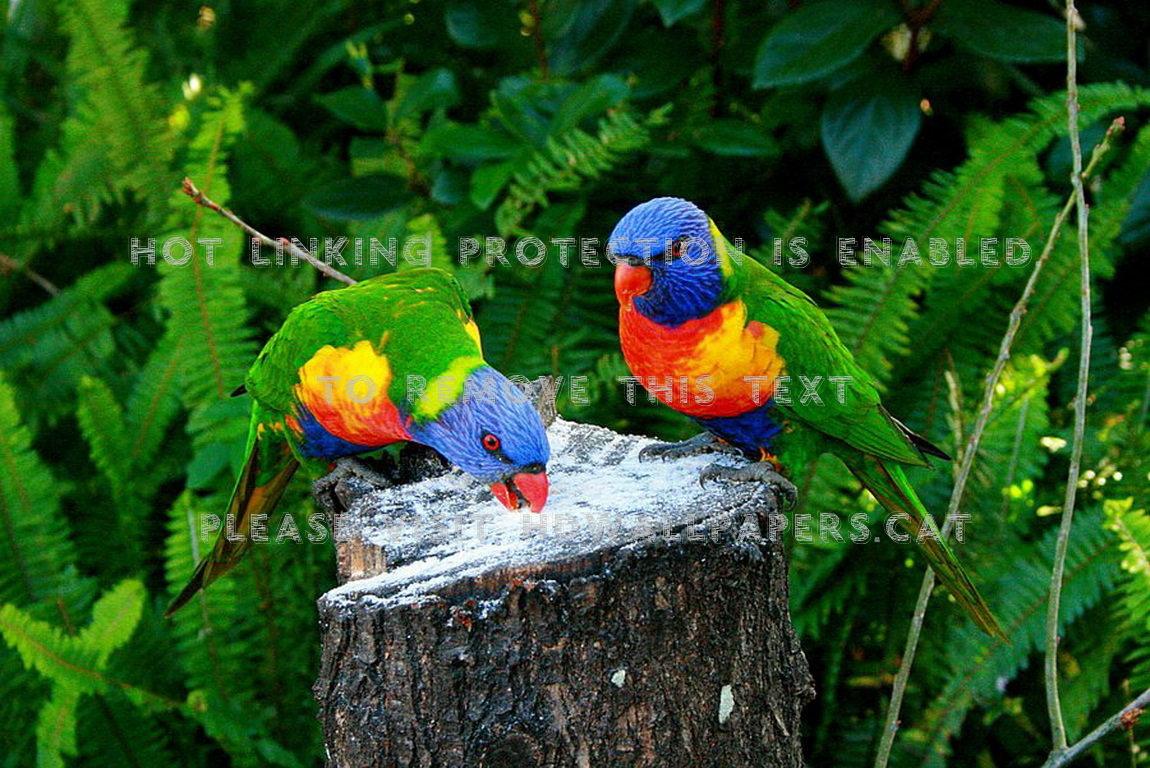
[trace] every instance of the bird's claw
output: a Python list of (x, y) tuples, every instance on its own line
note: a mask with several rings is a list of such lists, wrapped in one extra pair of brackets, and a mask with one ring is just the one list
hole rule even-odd
[(732, 455), (743, 455), (739, 449), (727, 443), (723, 442), (709, 432), (704, 432), (682, 441), (667, 443), (654, 443), (641, 449), (638, 456), (641, 461), (647, 461), (656, 459), (667, 460), (678, 459), (700, 454), (713, 453)]
[(700, 485), (705, 487), (707, 481), (724, 480), (736, 482), (762, 482), (783, 502), (786, 508), (793, 508), (797, 502), (798, 496), (797, 487), (767, 463), (750, 463), (735, 467), (721, 464), (712, 464), (702, 470), (699, 477)]
[(312, 495), (327, 511), (334, 511), (336, 502), (344, 509), (350, 508), (354, 500), (376, 489), (390, 487), (395, 484), (390, 478), (354, 457), (342, 457), (336, 460), (334, 468), (324, 476), (314, 481), (312, 485)]

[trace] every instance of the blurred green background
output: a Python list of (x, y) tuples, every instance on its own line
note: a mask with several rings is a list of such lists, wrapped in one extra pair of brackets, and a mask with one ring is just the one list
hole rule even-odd
[[(310, 690), (319, 653), (314, 599), (334, 582), (330, 545), (272, 543), (169, 622), (160, 614), (202, 553), (200, 516), (222, 512), (243, 450), (248, 399), (227, 397), (291, 307), (332, 284), (307, 267), (252, 266), (239, 231), (178, 192), (184, 175), (267, 234), (300, 237), (432, 237), (434, 263), (454, 272), (474, 300), (489, 360), (506, 373), (589, 376), (590, 406), (560, 401), (565, 417), (665, 437), (687, 436), (691, 427), (664, 407), (625, 404), (610, 268), (561, 265), (554, 248), (540, 267), (457, 265), (459, 237), (606, 238), (623, 212), (654, 195), (681, 195), (703, 206), (727, 235), (818, 299), (859, 361), (881, 381), (890, 410), (955, 455), (974, 420), (985, 377), (1030, 268), (960, 266), (840, 267), (835, 240), (848, 237), (938, 238), (1025, 237), (1035, 258), (1071, 187), (1064, 99), (1066, 34), (1057, 5), (1039, 0), (796, 0), (390, 1), (165, 3), (154, 0), (9, 0), (0, 41), (0, 628), (0, 766), (321, 765), (324, 751)], [(1090, 182), (1095, 338), (1083, 480), (1063, 595), (1062, 692), (1072, 740), (1150, 684), (1150, 523), (1146, 522), (1150, 337), (1145, 261), (1150, 243), (1150, 5), (1113, 1), (1081, 4), (1082, 130), (1087, 153), (1117, 114), (1128, 127)], [(1040, 765), (1048, 742), (1040, 655), (1053, 537), (1065, 482), (1077, 353), (1078, 268), (1073, 226), (1065, 227), (1023, 322), (967, 492), (968, 538), (958, 549), (1015, 643), (995, 646), (940, 598), (933, 603), (903, 712), (893, 765)], [(804, 712), (805, 755), (812, 765), (869, 765), (923, 569), (908, 547), (819, 542), (792, 546), (792, 614), (817, 681), (818, 697)], [(879, 513), (837, 463), (794, 468), (806, 513)], [(201, 251), (188, 267), (132, 265), (131, 238), (221, 238), (210, 266)], [(1110, 765), (1143, 763), (1150, 729), (1112, 735), (1084, 761)], [(915, 476), (929, 509), (944, 510), (952, 479), (947, 468)], [(812, 262), (800, 268), (774, 264), (771, 241), (805, 237)], [(280, 507), (302, 519), (312, 507), (301, 478)], [(353, 264), (346, 271), (361, 279), (381, 270)]]

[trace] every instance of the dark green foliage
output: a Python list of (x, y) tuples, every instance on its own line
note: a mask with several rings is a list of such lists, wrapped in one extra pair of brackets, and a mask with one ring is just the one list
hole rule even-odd
[[(1010, 313), (1069, 191), (1063, 22), (1045, 3), (1008, 0), (751, 2), (747, 0), (421, 1), (273, 3), (269, 0), (204, 6), (125, 0), (8, 3), (0, 46), (0, 665), (0, 765), (322, 765), (324, 755), (310, 691), (318, 654), (314, 599), (333, 583), (331, 543), (308, 541), (311, 503), (302, 477), (287, 490), (281, 512), (300, 532), (254, 548), (251, 559), (167, 622), (159, 614), (212, 542), (202, 529), (223, 510), (243, 453), (249, 398), (228, 396), (291, 307), (332, 284), (306, 265), (252, 263), (244, 233), (179, 193), (183, 176), (267, 234), (300, 238), (397, 238), (398, 267), (343, 249), (341, 269), (358, 279), (404, 266), (403, 241), (429, 243), (431, 263), (453, 271), (474, 303), (488, 359), (509, 374), (564, 376), (558, 399), (565, 417), (669, 438), (690, 435), (693, 426), (640, 391), (627, 402), (605, 238), (629, 207), (662, 193), (694, 199), (752, 255), (819, 300), (896, 415), (956, 456), (964, 446)], [(1092, 261), (1097, 293), (1088, 432), (1063, 604), (1063, 700), (1071, 736), (1082, 734), (1150, 683), (1150, 463), (1150, 317), (1139, 268), (1150, 243), (1150, 106), (1146, 9), (1118, 1), (1083, 4), (1082, 125), (1091, 144), (1118, 114), (1127, 130), (1090, 182)], [(1050, 561), (1071, 438), (1078, 314), (1078, 259), (1072, 221), (1054, 245), (1004, 374), (961, 510), (972, 517), (956, 550), (1014, 639), (1011, 647), (989, 643), (939, 596), (933, 603), (905, 704), (895, 764), (1037, 765), (1048, 742), (1040, 659)], [(792, 614), (819, 685), (803, 725), (810, 764), (869, 765), (923, 569), (908, 546), (792, 537)], [(792, 468), (808, 514), (882, 527), (881, 511), (837, 462)], [(891, 265), (840, 263), (838, 238), (892, 238)], [(941, 513), (951, 493), (950, 464), (912, 476), (928, 508)], [(173, 236), (195, 244), (182, 266), (132, 251)], [(1130, 764), (1129, 745), (1115, 735), (1090, 757), (1098, 764)], [(1025, 238), (1032, 257), (1023, 267), (1003, 266), (1007, 237)], [(980, 264), (977, 238), (995, 238), (996, 267)], [(931, 237), (947, 241), (950, 262), (931, 263)], [(965, 238), (972, 265), (955, 264), (955, 238)], [(788, 261), (797, 241), (810, 261)], [(1132, 739), (1150, 748), (1143, 724)]]

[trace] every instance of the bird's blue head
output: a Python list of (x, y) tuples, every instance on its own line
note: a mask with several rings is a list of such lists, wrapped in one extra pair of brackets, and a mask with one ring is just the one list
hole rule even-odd
[(636, 206), (621, 219), (612, 232), (608, 243), (609, 253), (616, 264), (615, 277), (616, 294), (622, 305), (630, 299), (641, 314), (663, 325), (673, 326), (709, 314), (717, 305), (724, 285), (719, 253), (712, 234), (710, 220), (702, 210), (690, 202), (679, 198), (660, 197)]
[(522, 501), (535, 512), (541, 511), (546, 501), (549, 487), (546, 469), (550, 456), (549, 444), (541, 418), (528, 396), (513, 383), (490, 366), (482, 365), (472, 371), (465, 380), (462, 395), (444, 409), (436, 418), (412, 424), (408, 429), (414, 440), (432, 447), (459, 468), (491, 487), (494, 494), (509, 510), (517, 509)]

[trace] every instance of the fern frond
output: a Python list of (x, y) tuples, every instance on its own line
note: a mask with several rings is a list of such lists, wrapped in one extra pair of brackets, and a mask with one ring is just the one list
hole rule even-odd
[[(1040, 479), (1050, 457), (1049, 451), (1042, 447), (1039, 440), (1049, 432), (1048, 391), (1050, 376), (1059, 363), (1050, 363), (1037, 356), (1016, 356), (1002, 373), (995, 406), (984, 432), (963, 506), (979, 523), (982, 541), (993, 541), (999, 533), (986, 528), (1011, 524), (1017, 515), (1030, 513), (1034, 506), (1027, 502), (1036, 481)], [(1016, 509), (1016, 516), (1004, 514), (1012, 509)]]
[(52, 694), (39, 713), (36, 729), (37, 751), (37, 768), (65, 768), (65, 757), (73, 757), (78, 754), (76, 734), (77, 726), (77, 713), (81, 692), (60, 686), (55, 686)]
[(50, 419), (71, 409), (70, 396), (83, 374), (95, 375), (107, 372), (107, 361), (111, 358), (114, 346), (110, 331), (117, 321), (105, 305), (106, 301), (120, 294), (138, 272), (127, 263), (114, 263), (97, 268), (57, 295), (40, 305), (16, 314), (0, 322), (0, 365), (23, 392), (50, 393), (49, 397), (39, 397), (34, 413)]
[(125, 499), (128, 474), (132, 467), (125, 459), (127, 455), (127, 440), (123, 428), (124, 419), (122, 408), (109, 387), (101, 380), (86, 376), (81, 378), (78, 390), (77, 418), (83, 435), (89, 446), (91, 458), (109, 483), (118, 502), (122, 503)]
[[(931, 265), (925, 254), (931, 238), (944, 238), (953, 254), (948, 270), (961, 271), (954, 263), (953, 250), (956, 239), (962, 237), (969, 243), (983, 237), (997, 237), (1002, 230), (1004, 208), (1008, 206), (1007, 183), (1012, 177), (1025, 183), (1035, 180), (1035, 159), (1054, 137), (1062, 135), (1066, 130), (1064, 95), (1056, 94), (1033, 101), (1029, 113), (994, 124), (983, 121), (976, 123), (969, 141), (969, 157), (953, 172), (936, 172), (920, 194), (912, 195), (881, 229), (898, 244), (913, 238), (923, 254), (922, 266), (882, 267), (856, 267), (847, 272), (849, 285), (833, 288), (830, 297), (838, 304), (828, 312), (841, 338), (866, 370), (886, 382), (893, 357), (901, 356), (907, 348), (909, 326), (919, 313), (915, 299), (932, 281), (940, 268)], [(1118, 84), (1102, 84), (1082, 88), (1082, 120), (1095, 121), (1115, 111), (1150, 104), (1150, 92)], [(879, 272), (873, 276), (858, 272)]]
[(852, 352), (856, 361), (879, 385), (888, 380), (895, 359), (905, 354), (909, 347), (908, 327), (918, 310), (914, 298), (927, 283), (923, 267), (901, 267), (857, 267), (846, 272), (846, 284), (832, 287), (827, 296), (835, 304), (826, 311), (839, 336)]
[(146, 77), (147, 58), (145, 52), (137, 46), (127, 28), (128, 3), (123, 0), (68, 0), (60, 5), (63, 26), (71, 41), (67, 63), (69, 73), (84, 92), (79, 112), (91, 129), (87, 139), (100, 147), (116, 187), (132, 189), (159, 210), (169, 198), (168, 191), (175, 180), (170, 164), (173, 151), (158, 89)]
[[(191, 256), (185, 265), (163, 264), (160, 288), (161, 301), (170, 314), (168, 329), (169, 342), (181, 348), (182, 399), (189, 408), (226, 397), (241, 382), (256, 350), (247, 321), (248, 314), (239, 281), (240, 261), (243, 239), (238, 229), (213, 213), (191, 203), (179, 190), (172, 190), (173, 215), (169, 223), (172, 236), (184, 237), (193, 244)], [(226, 148), (243, 127), (243, 93), (225, 93), (215, 99), (189, 149), (188, 173), (214, 201), (225, 204), (229, 197), (226, 169)], [(202, 239), (216, 239), (215, 256), (209, 264), (206, 248), (196, 244)]]
[(48, 150), (36, 170), (30, 190), (21, 209), (17, 226), (5, 238), (19, 244), (14, 255), (27, 264), (39, 250), (48, 248), (60, 241), (68, 230), (91, 228), (106, 205), (119, 199), (116, 174), (108, 165), (104, 146), (90, 139), (94, 129), (82, 116), (74, 114), (64, 120), (60, 128), (60, 140), (56, 146)]
[(125, 645), (133, 635), (142, 615), (146, 594), (143, 583), (133, 578), (121, 582), (100, 597), (93, 607), (91, 621), (77, 636), (76, 642), (94, 651), (97, 669), (104, 669), (112, 652)]
[[(314, 631), (314, 614), (301, 622), (298, 610), (290, 623), (277, 616), (275, 628), (269, 629), (268, 614), (278, 610), (292, 612), (291, 600), (276, 601), (259, 582), (282, 578), (286, 574), (269, 566), (268, 549), (276, 548), (270, 542), (257, 545), (248, 561), (201, 593), (171, 619), (172, 632), (189, 688), (189, 709), (211, 738), (219, 742), (236, 765), (297, 764), (270, 733), (294, 714), (294, 706), (283, 704), (278, 688), (312, 668), (311, 662), (279, 670), (279, 677), (267, 678), (277, 668), (267, 660), (285, 652), (286, 648), (301, 646), (304, 654), (317, 645), (298, 642), (301, 633)], [(205, 533), (208, 511), (226, 509), (226, 497), (216, 496), (199, 499), (185, 492), (171, 509), (165, 566), (170, 596), (175, 596), (215, 538), (213, 533)], [(307, 740), (314, 730), (314, 722), (303, 721), (287, 735), (298, 741)], [(291, 591), (290, 576), (274, 593), (298, 595), (308, 590)], [(277, 702), (266, 710), (256, 704), (260, 700)], [(252, 670), (258, 670), (263, 674), (253, 678)]]
[(558, 137), (548, 137), (544, 148), (534, 151), (514, 174), (507, 196), (495, 211), (496, 230), (503, 236), (520, 232), (520, 225), (537, 206), (547, 206), (549, 192), (580, 189), (584, 183), (595, 180), (617, 165), (628, 155), (647, 145), (650, 140), (650, 128), (666, 123), (668, 108), (659, 108), (640, 121), (628, 112), (620, 110), (611, 112), (600, 120), (597, 135), (592, 136), (576, 127)]
[[(1001, 686), (1015, 677), (1028, 663), (1032, 654), (1043, 647), (1051, 555), (1057, 531), (1052, 530), (1043, 538), (1037, 551), (1027, 558), (1015, 560), (1003, 576), (998, 589), (987, 592), (998, 596), (996, 611), (1014, 645), (1006, 646), (991, 641), (967, 624), (952, 626), (945, 644), (948, 676), (940, 685), (931, 687), (936, 691), (911, 741), (923, 744), (926, 751), (925, 764), (940, 765), (948, 753), (950, 741), (975, 703), (1002, 698)], [(1072, 530), (1062, 597), (1063, 612), (1059, 634), (1065, 636), (1075, 630), (1074, 623), (1087, 609), (1097, 605), (1114, 582), (1117, 566), (1112, 537), (1101, 526), (1101, 514), (1085, 511), (1076, 515)]]
[[(215, 690), (225, 698), (239, 697), (245, 668), (250, 663), (251, 641), (242, 639), (251, 625), (251, 601), (242, 599), (234, 577), (219, 580), (193, 600), (191, 604), (171, 618), (172, 631), (189, 688)], [(186, 492), (180, 496), (170, 510), (166, 547), (165, 570), (170, 597), (178, 594), (200, 560), (207, 555), (215, 534), (207, 531), (208, 515), (226, 508), (226, 498), (211, 496), (201, 500)]]
[[(183, 346), (178, 339), (164, 338), (157, 346), (139, 372), (126, 406), (124, 426), (125, 450), (121, 460), (126, 467), (136, 468), (153, 465), (152, 459), (160, 449), (165, 434), (180, 410), (179, 372), (183, 363)], [(149, 497), (152, 491), (163, 479), (163, 474), (152, 471), (134, 481), (142, 496)]]
[(73, 765), (106, 768), (141, 768), (145, 766), (173, 766), (192, 763), (195, 759), (184, 742), (178, 752), (171, 743), (173, 736), (180, 733), (175, 716), (159, 717), (151, 711), (135, 705), (111, 689), (108, 694), (98, 699), (91, 697), (82, 698), (77, 709), (78, 714), (76, 731), (80, 757)]
[(67, 568), (76, 561), (67, 523), (59, 510), (61, 492), (58, 484), (31, 446), (32, 436), (21, 420), (12, 388), (0, 377), (0, 550), (4, 553), (0, 560), (0, 600), (26, 605), (62, 593), (69, 578)]
[(1146, 682), (1150, 665), (1146, 664), (1144, 640), (1150, 630), (1150, 518), (1144, 509), (1134, 509), (1134, 498), (1122, 500), (1105, 500), (1106, 527), (1117, 535), (1122, 553), (1121, 612), (1128, 627), (1127, 631), (1138, 645), (1134, 661), (1141, 662), (1138, 666), (1140, 680), (1139, 685)]
[(125, 580), (103, 595), (94, 605), (90, 624), (77, 635), (66, 635), (60, 628), (35, 618), (10, 603), (0, 608), (0, 634), (19, 654), (26, 667), (36, 670), (58, 687), (80, 694), (104, 692), (108, 682), (103, 673), (111, 653), (128, 641), (140, 620), (146, 594), (142, 583), (136, 580)]
[(113, 651), (125, 644), (134, 632), (141, 616), (145, 597), (144, 585), (136, 580), (125, 580), (103, 596), (94, 604), (91, 623), (78, 635), (67, 635), (60, 628), (39, 620), (10, 604), (0, 607), (0, 636), (15, 649), (26, 667), (37, 671), (52, 683), (52, 694), (40, 713), (37, 726), (38, 765), (63, 765), (63, 757), (77, 755), (76, 735), (77, 709), (81, 695), (105, 693), (109, 688), (109, 681), (104, 672)]

